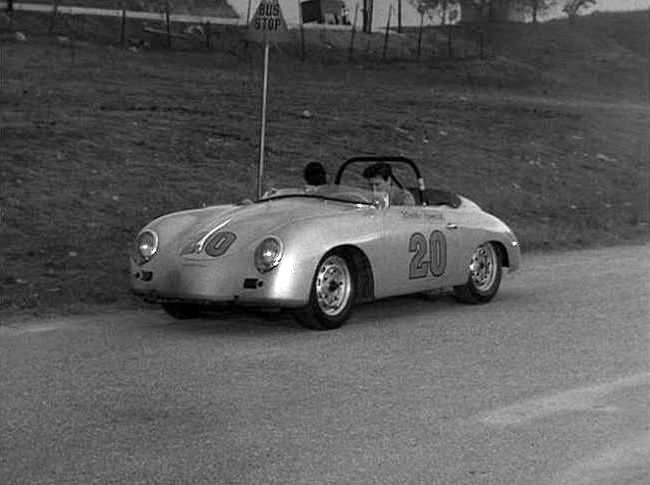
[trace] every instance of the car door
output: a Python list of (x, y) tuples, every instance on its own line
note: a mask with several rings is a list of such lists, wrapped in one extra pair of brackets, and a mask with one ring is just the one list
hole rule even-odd
[(415, 206), (388, 206), (383, 213), (382, 236), (384, 253), (382, 269), (377, 270), (376, 297), (382, 297), (424, 291), (447, 286), (458, 281), (460, 268), (457, 251), (460, 245), (459, 226), (450, 218), (449, 208), (443, 207)]

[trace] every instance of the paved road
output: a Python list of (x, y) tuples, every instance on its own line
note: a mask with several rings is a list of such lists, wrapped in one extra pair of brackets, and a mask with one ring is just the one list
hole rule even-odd
[(322, 333), (302, 330), (288, 318), (237, 314), (183, 323), (173, 322), (159, 311), (108, 314), (0, 327), (0, 484), (55, 483), (358, 484), (646, 484), (650, 477), (650, 384), (648, 275), (650, 268), (649, 247), (628, 247), (529, 257), (522, 271), (507, 278), (499, 297), (487, 307), (464, 307), (448, 299), (401, 298), (360, 307), (350, 323), (338, 331)]

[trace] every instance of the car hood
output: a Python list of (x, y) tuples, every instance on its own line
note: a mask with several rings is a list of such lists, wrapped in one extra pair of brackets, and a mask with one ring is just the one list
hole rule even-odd
[(319, 223), (325, 218), (340, 216), (341, 214), (368, 208), (368, 206), (339, 202), (317, 198), (308, 198), (290, 197), (265, 201), (247, 205), (212, 206), (201, 209), (173, 213), (153, 221), (148, 227), (159, 232), (161, 243), (175, 241), (181, 250), (189, 245), (197, 244), (216, 232), (226, 231), (234, 233), (237, 237), (237, 246), (241, 248), (243, 244), (252, 243), (268, 235), (272, 235), (286, 225), (310, 219), (318, 219)]

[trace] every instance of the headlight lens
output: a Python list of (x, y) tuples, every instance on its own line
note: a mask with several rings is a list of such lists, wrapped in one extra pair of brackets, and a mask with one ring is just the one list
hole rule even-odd
[(139, 264), (149, 261), (156, 253), (158, 249), (158, 236), (153, 230), (145, 230), (138, 235), (136, 243), (137, 254), (139, 257)]
[(259, 244), (255, 251), (255, 265), (258, 270), (263, 273), (270, 271), (277, 266), (282, 258), (283, 252), (283, 246), (281, 241), (275, 237), (268, 237)]

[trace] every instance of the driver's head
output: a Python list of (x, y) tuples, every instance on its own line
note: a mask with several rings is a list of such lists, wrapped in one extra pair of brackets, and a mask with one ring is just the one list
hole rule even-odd
[(376, 163), (365, 168), (362, 174), (364, 178), (368, 180), (370, 188), (373, 192), (389, 192), (392, 185), (392, 171), (390, 165), (386, 163)]

